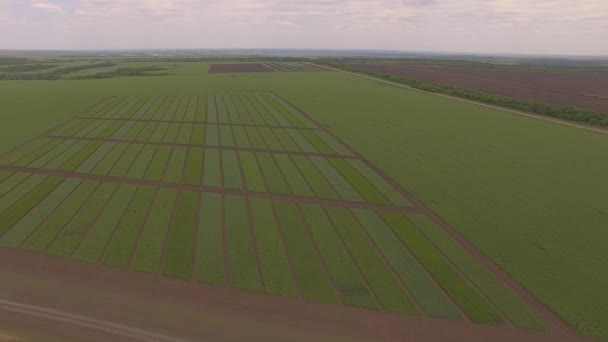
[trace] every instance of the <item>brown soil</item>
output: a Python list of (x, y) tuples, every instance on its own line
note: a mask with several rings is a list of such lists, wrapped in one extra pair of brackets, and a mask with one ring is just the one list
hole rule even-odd
[[(0, 249), (0, 271), (2, 278), (0, 285), (0, 335), (46, 341), (109, 341), (288, 341), (539, 341), (589, 341), (582, 338), (519, 330), (511, 327), (479, 325), (464, 321), (435, 320), (364, 310), (336, 305), (315, 304), (296, 299), (273, 297), (254, 292), (210, 286), (81, 262), (13, 249)], [(37, 306), (20, 313), (14, 311), (15, 305), (33, 305)], [(42, 311), (49, 314), (44, 316), (36, 315)], [(84, 327), (82, 322), (88, 322), (92, 326)]]
[(273, 72), (273, 69), (263, 64), (253, 63), (243, 63), (239, 64), (238, 63), (234, 64), (212, 64), (209, 69), (209, 73), (237, 73), (260, 72)]
[(491, 69), (455, 67), (406, 65), (392, 64), (376, 64), (369, 63), (353, 65), (363, 70), (409, 78), (431, 83), (435, 83), (464, 88), (486, 93), (518, 99), (528, 100), (560, 106), (572, 106), (602, 112), (608, 112), (608, 74), (578, 71), (561, 72), (535, 71), (508, 69)]

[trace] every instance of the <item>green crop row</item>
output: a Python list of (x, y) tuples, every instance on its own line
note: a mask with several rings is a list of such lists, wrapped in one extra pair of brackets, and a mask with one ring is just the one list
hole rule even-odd
[(230, 126), (223, 125), (218, 127), (220, 136), (221, 146), (233, 147), (236, 145), (235, 144), (232, 132), (231, 126)]
[(390, 204), (388, 200), (368, 181), (349, 164), (345, 159), (333, 158), (329, 158), (331, 163), (344, 177), (363, 197), (368, 202), (378, 204)]
[(196, 185), (201, 185), (203, 162), (203, 148), (189, 148), (187, 153), (182, 180), (182, 182), (189, 184)]
[(203, 179), (203, 183), (205, 186), (218, 187), (222, 187), (222, 175), (221, 170), (220, 151), (213, 149), (205, 149), (204, 156), (204, 160)]
[(165, 173), (165, 180), (169, 182), (178, 183), (181, 181), (183, 173), (185, 161), (187, 153), (187, 148), (178, 146), (174, 147), (168, 164)]
[(264, 152), (256, 152), (257, 161), (258, 161), (261, 171), (265, 178), (268, 186), (268, 191), (273, 193), (286, 194), (290, 193), (287, 183), (275, 161), (272, 154)]
[(199, 197), (198, 193), (192, 192), (179, 192), (175, 204), (175, 213), (173, 223), (173, 229), (167, 242), (164, 273), (166, 275), (183, 279), (191, 279), (193, 266), (192, 261), (194, 253), (194, 247), (196, 227), (196, 220), (198, 213), (199, 203)]
[(243, 172), (247, 189), (251, 191), (261, 192), (265, 191), (264, 179), (261, 172), (255, 157), (254, 153), (247, 151), (240, 151), (239, 154), (241, 165)]
[(0, 214), (2, 214), (10, 207), (43, 182), (46, 177), (39, 175), (34, 175), (19, 173), (17, 173), (4, 182), (2, 182), (7, 184), (5, 193), (0, 199)]
[(329, 182), (342, 199), (352, 201), (363, 201), (363, 199), (359, 193), (344, 177), (340, 172), (335, 169), (332, 165), (326, 158), (313, 156), (310, 159)]
[(158, 181), (162, 180), (163, 175), (169, 159), (171, 155), (172, 149), (170, 146), (159, 146), (144, 176), (144, 179)]
[(301, 175), (297, 167), (288, 155), (284, 154), (275, 154), (274, 157), (285, 178), (290, 186), (291, 190), (294, 195), (311, 197), (314, 196), (312, 191), (307, 183), (306, 179)]
[(243, 183), (240, 164), (237, 153), (236, 151), (225, 150), (221, 152), (223, 171), (224, 187), (231, 189), (243, 189)]
[(110, 147), (111, 149), (94, 167), (92, 171), (93, 174), (102, 175), (107, 175), (129, 146), (129, 143), (120, 143), (114, 144)]
[(219, 285), (224, 284), (226, 280), (225, 269), (223, 234), (223, 217), (222, 198), (220, 195), (209, 193), (203, 193), (199, 213), (199, 220), (196, 258), (197, 262), (195, 274), (198, 281)]

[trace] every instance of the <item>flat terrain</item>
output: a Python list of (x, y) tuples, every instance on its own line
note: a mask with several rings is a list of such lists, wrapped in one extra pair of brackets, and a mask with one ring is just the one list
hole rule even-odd
[[(607, 337), (608, 320), (605, 270), (608, 217), (607, 188), (599, 181), (608, 167), (608, 143), (606, 136), (517, 116), (501, 111), (407, 90), (335, 72), (282, 72), (235, 74), (208, 74), (208, 63), (177, 63), (169, 76), (118, 78), (103, 80), (1, 83), (0, 106), (3, 122), (0, 138), (2, 153), (26, 142), (19, 151), (39, 157), (22, 167), (4, 159), (5, 176), (30, 188), (19, 210), (11, 209), (6, 221), (28, 218), (15, 230), (14, 224), (2, 238), (20, 235), (26, 225), (42, 233), (34, 218), (45, 216), (43, 224), (72, 244), (80, 235), (61, 229), (60, 219), (69, 219), (73, 228), (89, 221), (87, 217), (71, 216), (68, 204), (83, 205), (98, 213), (106, 210), (107, 196), (132, 196), (137, 206), (124, 205), (117, 209), (130, 212), (126, 216), (103, 215), (120, 222), (102, 225), (115, 229), (98, 262), (135, 270), (135, 262), (160, 267), (154, 276), (164, 280), (189, 274), (189, 282), (197, 282), (199, 244), (183, 249), (177, 237), (189, 236), (193, 231), (172, 229), (165, 236), (162, 228), (139, 230), (134, 243), (132, 227), (152, 213), (161, 219), (175, 207), (182, 208), (179, 214), (169, 214), (169, 222), (180, 219), (204, 222), (205, 194), (220, 196), (222, 205), (208, 211), (235, 219), (226, 225), (247, 234), (228, 234), (220, 245), (226, 252), (235, 246), (251, 246), (244, 251), (258, 258), (226, 253), (224, 272), (226, 287), (250, 289), (273, 294), (298, 283), (296, 296), (311, 304), (333, 299), (341, 309), (376, 306), (375, 315), (394, 310), (383, 303), (379, 293), (405, 293), (392, 298), (409, 299), (413, 312), (398, 317), (436, 317), (438, 297), (460, 317), (449, 322), (483, 321), (494, 329), (531, 324), (553, 332), (557, 322), (532, 299), (537, 298), (582, 334), (603, 338)], [(168, 102), (178, 107), (197, 103), (210, 114), (209, 103), (234, 103), (237, 99), (262, 97), (266, 94), (284, 100), (290, 114), (301, 119), (299, 107), (317, 123), (314, 127), (255, 123), (233, 122), (226, 104), (227, 122), (213, 122), (192, 120), (147, 116), (155, 111), (132, 108)], [(156, 180), (141, 167), (152, 154), (152, 162), (167, 151), (191, 165), (200, 165), (205, 176), (205, 159), (218, 157), (224, 166), (226, 152), (236, 152), (242, 183), (244, 190), (228, 188), (225, 179), (239, 179), (220, 171), (220, 186), (206, 184), (214, 180), (189, 176), (177, 170)], [(308, 253), (292, 247), (284, 234), (299, 226), (306, 228), (304, 238), (321, 273), (306, 273), (305, 279), (321, 274), (331, 290), (323, 294), (303, 292), (294, 258), (288, 266), (273, 265), (271, 270), (290, 270), (289, 277), (275, 283), (265, 281), (288, 273), (265, 274), (264, 260), (276, 260), (268, 255)], [(263, 139), (264, 149), (237, 144), (235, 129), (246, 124), (261, 130), (277, 128), (304, 136), (299, 143), (289, 134), (296, 147), (276, 149)], [(127, 156), (111, 176), (77, 171), (86, 161), (77, 162), (90, 150), (113, 144), (121, 145)], [(377, 175), (385, 175), (402, 185), (407, 203), (377, 204), (382, 187), (359, 172), (341, 171), (350, 160), (369, 161)], [(297, 156), (324, 158), (364, 200), (349, 200), (341, 196), (317, 164), (313, 164), (322, 176), (308, 179), (305, 172), (313, 170)], [(396, 271), (409, 254), (424, 271), (414, 274), (432, 280), (430, 288), (441, 296), (415, 294), (416, 283)], [(271, 189), (258, 155), (268, 153), (281, 172), (302, 177), (277, 178), (289, 183), (287, 194)], [(273, 227), (272, 223), (257, 223), (255, 212), (267, 211), (253, 199), (268, 201), (277, 214), (274, 226), (282, 244), (258, 238), (258, 227)], [(310, 228), (304, 207), (320, 207), (333, 227), (320, 237)], [(304, 133), (331, 132), (356, 154), (328, 150), (320, 150), (318, 139)], [(143, 236), (164, 236), (162, 259), (126, 257), (117, 251), (158, 250), (159, 241), (142, 245)], [(48, 221), (43, 210), (26, 210), (65, 195), (71, 199), (55, 202), (67, 206)], [(100, 115), (86, 111), (114, 100), (130, 108)], [(374, 260), (351, 253), (370, 248), (380, 267), (361, 267), (361, 260)], [(343, 234), (340, 216), (357, 218), (354, 233)], [(364, 286), (338, 288), (336, 279), (356, 279)], [(332, 252), (343, 256), (331, 259), (322, 251), (333, 235)], [(253, 260), (234, 277), (236, 264), (226, 260)], [(342, 260), (352, 266), (332, 269), (326, 260)], [(331, 192), (317, 193), (313, 189), (333, 189), (340, 197), (327, 199)], [(230, 126), (233, 146), (225, 146), (226, 128)], [(140, 133), (156, 124), (155, 130), (143, 141)], [(160, 142), (156, 131), (160, 124), (167, 129)], [(41, 244), (46, 256), (59, 249)], [(376, 287), (388, 282), (399, 285), (391, 290)], [(262, 183), (254, 170), (241, 165), (258, 165)], [(377, 244), (399, 246), (399, 254)], [(323, 178), (332, 185), (311, 187)], [(421, 215), (432, 220), (428, 225), (415, 218)], [(278, 163), (285, 155), (294, 166)], [(515, 285), (504, 278), (501, 269), (515, 280)], [(294, 191), (295, 187), (310, 191), (299, 196)], [(271, 250), (260, 248), (263, 244), (282, 247)], [(306, 142), (315, 149), (308, 152), (301, 147)], [(178, 252), (183, 250), (192, 251), (191, 259)], [(263, 297), (289, 300), (290, 295)], [(367, 230), (369, 224), (380, 225), (381, 229)], [(123, 137), (103, 137), (120, 131)], [(246, 186), (257, 183), (263, 186), (252, 190)], [(191, 124), (190, 143), (185, 143), (187, 133)], [(366, 302), (364, 289), (374, 296)], [(504, 303), (515, 303), (517, 308), (505, 308)], [(53, 148), (57, 154), (42, 158)], [(192, 143), (196, 133), (202, 144)], [(116, 158), (120, 151), (106, 153)], [(372, 276), (365, 272), (384, 270)], [(375, 283), (376, 279), (393, 279)]]
[(443, 84), (518, 99), (530, 100), (543, 103), (561, 106), (572, 106), (602, 112), (608, 112), (608, 74), (597, 71), (546, 71), (507, 69), (500, 69), (415, 65), (403, 65), (395, 63), (362, 63), (353, 65), (363, 70), (415, 79), (425, 82)]

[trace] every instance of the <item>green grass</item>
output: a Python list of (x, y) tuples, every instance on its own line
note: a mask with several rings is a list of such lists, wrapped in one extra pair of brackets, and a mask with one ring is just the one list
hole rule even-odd
[(317, 131), (307, 130), (299, 130), (299, 133), (305, 137), (309, 143), (313, 146), (315, 150), (321, 153), (328, 154), (335, 154), (336, 152), (324, 141), (317, 135)]
[(95, 224), (91, 229), (82, 243), (74, 254), (77, 259), (90, 262), (96, 262), (100, 260), (105, 248), (121, 218), (137, 189), (135, 185), (123, 184), (117, 189), (109, 203), (100, 216)]
[[(471, 281), (475, 283), (502, 312), (519, 328), (528, 329), (542, 330), (544, 326), (541, 319), (515, 294), (497, 279), (472, 256), (427, 217), (420, 215), (411, 215), (409, 218), (423, 234), (449, 258), (453, 264), (457, 266)], [(400, 220), (400, 224), (409, 224)]]
[(268, 190), (273, 193), (286, 194), (290, 194), (289, 188), (279, 168), (275, 162), (272, 154), (263, 152), (255, 152), (262, 173), (265, 177), (268, 186)]
[(163, 122), (162, 122), (157, 125), (149, 139), (150, 142), (162, 142), (165, 135), (169, 127), (169, 123)]
[(46, 164), (52, 161), (58, 156), (75, 144), (78, 140), (65, 140), (55, 148), (46, 153), (42, 156), (38, 158), (28, 165), (28, 167), (37, 168), (44, 168)]
[(124, 123), (125, 122), (120, 121), (116, 121), (111, 123), (108, 127), (97, 135), (97, 137), (102, 138), (108, 138), (112, 136)]
[(218, 129), (219, 129), (217, 125), (206, 125), (205, 138), (205, 144), (209, 146), (220, 146), (219, 137), (219, 133)]
[(29, 155), (35, 152), (40, 150), (45, 147), (49, 148), (48, 146), (51, 140), (47, 139), (35, 139), (25, 144), (17, 149), (12, 151), (9, 155), (0, 156), (0, 165), (12, 165), (20, 159), (24, 158)]
[(170, 123), (168, 127), (162, 140), (162, 142), (167, 143), (175, 143), (177, 140), (179, 134), (180, 128), (180, 124), (176, 123)]
[(105, 142), (94, 152), (87, 156), (87, 159), (82, 162), (74, 171), (80, 173), (91, 173), (93, 170), (100, 162), (116, 145), (116, 143), (110, 142)]
[(158, 146), (156, 153), (151, 161), (149, 166), (144, 176), (144, 179), (149, 180), (158, 181), (162, 180), (163, 175), (172, 151), (172, 147), (168, 146)]
[(104, 262), (105, 264), (118, 267), (129, 267), (130, 260), (136, 245), (138, 237), (148, 214), (148, 208), (153, 200), (156, 190), (155, 188), (142, 186), (138, 188), (131, 202), (117, 226), (107, 247)]
[(181, 181), (184, 168), (184, 165), (187, 154), (187, 147), (175, 146), (173, 149), (169, 162), (165, 171), (165, 175), (164, 180), (169, 182), (178, 183)]
[(201, 145), (205, 144), (205, 125), (203, 124), (194, 124), (193, 130), (192, 132), (191, 139), (190, 143), (193, 144), (197, 145)]
[(12, 203), (13, 199), (9, 200), (3, 199), (3, 196), (11, 191), (15, 187), (21, 183), (27, 178), (31, 175), (27, 173), (12, 173), (11, 175), (0, 183), (0, 203), (7, 203), (5, 204), (0, 204), (0, 213), (8, 207)]
[(291, 257), (294, 273), (300, 287), (302, 296), (307, 299), (314, 300), (322, 302), (333, 303), (337, 301), (333, 287), (324, 267), (323, 261), (317, 253), (315, 244), (310, 235), (299, 214), (298, 209), (294, 204), (282, 201), (275, 201), (274, 206), (285, 241), (285, 245), (287, 252)]
[(147, 124), (144, 122), (135, 122), (131, 127), (129, 130), (122, 138), (123, 139), (131, 141), (136, 140), (140, 133), (144, 128)]
[(302, 150), (299, 147), (293, 140), (287, 132), (286, 129), (280, 128), (272, 128), (271, 130), (280, 142), (283, 147), (283, 151), (284, 150), (292, 152), (297, 152)]
[(262, 275), (263, 275), (265, 291), (272, 294), (287, 296), (295, 296), (297, 293), (294, 281), (291, 274), (289, 262), (287, 256), (278, 227), (275, 220), (272, 207), (269, 200), (261, 199), (251, 199), (250, 201), (253, 223), (255, 231), (257, 249), (260, 261)]
[(27, 174), (23, 175), (19, 173), (13, 176), (6, 181), (7, 185), (11, 186), (1, 198), (0, 196), (0, 214), (4, 213), (8, 208), (12, 206), (46, 179), (46, 176), (38, 175), (31, 175)]
[(340, 196), (342, 199), (352, 201), (363, 201), (363, 199), (359, 193), (345, 178), (326, 158), (321, 157), (311, 156), (310, 159), (329, 182)]
[(317, 197), (327, 199), (338, 199), (338, 196), (331, 186), (314, 165), (306, 156), (294, 155), (291, 157), (297, 168), (299, 169), (306, 179), (311, 188)]
[(258, 271), (257, 257), (250, 231), (249, 221), (244, 198), (235, 196), (225, 196), (225, 214), (226, 230), (227, 252), (230, 270), (231, 282), (232, 286), (246, 289), (263, 291), (263, 285), (261, 277)]
[(245, 151), (239, 151), (240, 162), (245, 180), (246, 186), (249, 191), (265, 192), (264, 180), (261, 172), (253, 152)]
[(23, 242), (22, 246), (28, 249), (38, 251), (44, 251), (79, 210), (88, 197), (95, 191), (99, 183), (94, 181), (82, 181), (58, 207), (54, 209), (50, 215), (34, 232)]
[(51, 169), (59, 169), (64, 163), (68, 163), (70, 159), (74, 156), (87, 145), (87, 141), (77, 141), (62, 153), (56, 156), (46, 164), (45, 163), (44, 168)]
[(155, 122), (148, 122), (140, 132), (136, 139), (134, 140), (142, 142), (146, 142), (150, 141), (151, 138), (159, 124)]
[(173, 189), (159, 189), (155, 200), (150, 210), (150, 214), (142, 229), (138, 244), (132, 260), (132, 267), (134, 270), (152, 273), (159, 272), (165, 243), (165, 239), (170, 225), (175, 200), (177, 195), (177, 191)]
[(125, 136), (131, 129), (134, 126), (136, 122), (132, 121), (126, 121), (121, 127), (112, 134), (111, 138), (116, 139), (123, 139)]
[(206, 96), (198, 96), (198, 100), (196, 112), (195, 119), (198, 122), (204, 122), (206, 121), (207, 113), (207, 100)]
[(235, 142), (233, 136), (231, 126), (222, 125), (224, 126), (219, 126), (220, 137), (221, 143), (222, 146), (233, 147), (235, 146)]
[(247, 133), (245, 129), (245, 127), (239, 126), (232, 126), (233, 134), (236, 146), (239, 147), (243, 148), (247, 148), (251, 147)]
[(384, 179), (361, 161), (357, 159), (347, 159), (347, 161), (353, 169), (354, 169), (363, 177), (387, 199), (394, 205), (401, 206), (411, 206), (411, 203), (396, 190)]
[(23, 167), (27, 166), (37, 159), (56, 147), (63, 142), (63, 140), (55, 139), (51, 140), (47, 139), (43, 139), (44, 144), (40, 147), (36, 147), (32, 146), (33, 150), (19, 159), (13, 162), (3, 160), (2, 163), (6, 165), (8, 164), (19, 167)]
[(383, 196), (381, 192), (377, 189), (350, 165), (345, 159), (333, 158), (329, 158), (330, 162), (344, 177), (363, 197), (368, 202), (376, 204), (390, 204), (388, 200)]
[(353, 210), (356, 217), (367, 234), (384, 256), (387, 261), (395, 272), (400, 278), (422, 310), (432, 317), (456, 319), (460, 317), (458, 311), (451, 302), (449, 298), (420, 264), (415, 257), (401, 242), (398, 238), (375, 212), (367, 210), (357, 210)]
[(218, 122), (217, 115), (217, 109), (215, 103), (215, 96), (207, 96), (206, 99), (207, 109), (206, 107), (207, 117), (207, 121), (212, 123), (216, 123)]
[(256, 127), (245, 127), (245, 129), (246, 133), (249, 138), (250, 145), (252, 148), (261, 149), (266, 149), (268, 148), (265, 143), (263, 138), (260, 133), (259, 129)]
[(312, 197), (314, 195), (312, 191), (307, 183), (305, 178), (301, 174), (297, 167), (288, 155), (284, 154), (275, 154), (274, 157), (277, 163), (289, 185), (293, 194), (300, 196)]
[(334, 137), (327, 133), (323, 131), (315, 131), (315, 134), (323, 141), (335, 151), (335, 153), (348, 156), (352, 155), (352, 154), (347, 148), (345, 145), (335, 139)]
[(376, 295), (383, 308), (388, 311), (401, 312), (406, 312), (412, 314), (417, 314), (416, 306), (399, 284), (398, 280), (394, 277), (384, 263), (381, 257), (371, 245), (363, 233), (354, 221), (352, 213), (343, 208), (328, 208), (327, 211), (335, 226), (336, 230), (343, 240), (362, 273), (368, 281), (371, 288)]
[(182, 144), (189, 144), (191, 140), (192, 132), (194, 128), (194, 124), (182, 124), (181, 127), (179, 134), (177, 138), (177, 143)]
[(68, 172), (72, 172), (77, 169), (80, 165), (82, 163), (92, 154), (104, 143), (98, 141), (96, 142), (90, 142), (74, 155), (60, 167), (60, 170)]
[(243, 189), (243, 184), (240, 164), (238, 158), (237, 151), (223, 150), (221, 153), (223, 169), (224, 183), (224, 187), (231, 189)]
[(297, 130), (295, 129), (284, 129), (287, 133), (299, 147), (302, 151), (314, 153), (318, 152), (314, 146)]
[(57, 236), (47, 250), (51, 254), (66, 256), (70, 256), (78, 246), (84, 237), (89, 227), (93, 225), (98, 215), (102, 210), (118, 186), (117, 184), (101, 183), (90, 197), (86, 201), (67, 225)]
[(198, 228), (196, 258), (197, 262), (195, 276), (198, 281), (217, 285), (221, 285), (225, 283), (224, 256), (223, 241), (222, 196), (210, 193), (203, 193), (199, 213), (199, 224)]
[(182, 180), (183, 183), (195, 185), (201, 185), (203, 162), (203, 148), (188, 148), (187, 156), (186, 158)]
[(30, 210), (36, 206), (64, 180), (60, 177), (48, 177), (33, 189), (16, 202), (8, 209), (0, 215), (0, 245), (16, 246), (22, 241), (21, 236), (28, 234), (18, 227), (11, 230), (11, 227), (20, 221)]
[(283, 146), (273, 133), (271, 128), (265, 127), (259, 127), (259, 131), (269, 149), (271, 150), (282, 151), (284, 150)]
[(502, 322), (501, 318), (495, 311), (480, 295), (470, 284), (466, 282), (458, 272), (453, 269), (450, 265), (438, 252), (433, 245), (402, 216), (397, 213), (387, 213), (381, 213), (383, 218), (399, 237), (402, 241), (450, 296), (454, 301), (471, 320), (477, 322), (491, 324), (496, 324)]
[(117, 162), (113, 166), (109, 173), (110, 176), (119, 177), (126, 176), (131, 166), (137, 158), (144, 145), (142, 144), (131, 144), (125, 151)]
[(342, 297), (343, 302), (350, 305), (373, 309), (378, 309), (378, 305), (375, 298), (375, 295), (368, 290), (366, 282), (360, 274), (356, 265), (350, 256), (348, 251), (343, 244), (335, 231), (324, 210), (318, 205), (302, 205), (302, 210), (306, 221), (311, 231), (315, 241), (332, 277), (336, 287)]
[(220, 151), (215, 149), (205, 149), (203, 165), (204, 165), (203, 174), (203, 183), (205, 186), (220, 187), (222, 186), (222, 177), (220, 165)]
[(179, 192), (175, 204), (175, 214), (173, 224), (173, 229), (170, 233), (167, 243), (164, 269), (163, 274), (169, 276), (184, 279), (189, 279), (192, 277), (195, 234), (197, 228), (197, 217), (199, 205), (199, 194), (194, 192)]

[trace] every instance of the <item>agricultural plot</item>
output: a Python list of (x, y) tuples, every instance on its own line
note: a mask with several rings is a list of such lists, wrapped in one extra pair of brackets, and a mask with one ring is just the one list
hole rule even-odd
[(272, 62), (274, 63), (232, 63), (212, 64), (209, 69), (209, 73), (239, 73), (262, 72), (294, 72), (317, 71), (324, 71), (325, 69), (314, 66), (314, 65), (296, 62), (290, 63)]
[(0, 246), (23, 248), (118, 267), (210, 284), (328, 303), (340, 303), (369, 309), (440, 318), (469, 320), (486, 324), (509, 324), (528, 329), (543, 329), (544, 323), (524, 301), (433, 221), (426, 209), (384, 173), (301, 110), (274, 93), (253, 92), (192, 96), (128, 98), (115, 96), (102, 101), (53, 130), (0, 158)]

